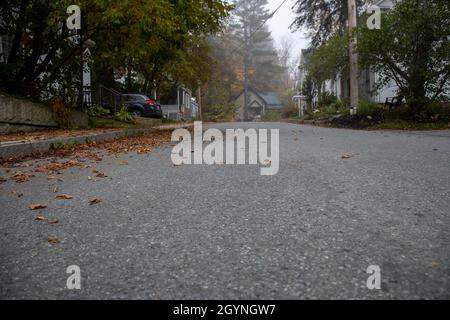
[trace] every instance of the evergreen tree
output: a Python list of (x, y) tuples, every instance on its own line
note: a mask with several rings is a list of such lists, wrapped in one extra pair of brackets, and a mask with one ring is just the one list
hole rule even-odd
[[(261, 91), (277, 91), (281, 84), (281, 76), (283, 69), (279, 64), (278, 58), (273, 39), (269, 30), (265, 22), (270, 18), (271, 14), (266, 7), (268, 0), (238, 0), (235, 4), (235, 8), (229, 28), (229, 32), (234, 36), (235, 42), (237, 49), (243, 55), (247, 54), (249, 71), (249, 85)], [(245, 26), (247, 34), (247, 46), (245, 44)]]

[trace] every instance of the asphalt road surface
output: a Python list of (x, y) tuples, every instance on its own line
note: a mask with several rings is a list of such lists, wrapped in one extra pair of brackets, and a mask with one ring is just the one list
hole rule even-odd
[[(0, 299), (85, 299), (346, 299), (411, 298), (450, 299), (450, 135), (449, 131), (429, 132), (374, 132), (334, 129), (276, 123), (237, 123), (214, 125), (219, 128), (233, 127), (280, 128), (280, 169), (276, 176), (260, 176), (260, 165), (192, 165), (174, 166), (170, 160), (171, 144), (147, 154), (109, 155), (96, 166), (109, 177), (89, 182), (90, 168), (70, 168), (61, 174), (63, 181), (57, 182), (60, 192), (74, 195), (72, 200), (57, 200), (52, 190), (56, 183), (40, 173), (29, 182), (19, 184), (11, 181), (0, 184)], [(75, 264), (81, 269), (81, 290), (66, 289), (67, 268)], [(369, 290), (366, 285), (369, 265), (379, 265), (381, 272), (381, 290)], [(39, 213), (60, 219), (56, 225), (33, 219)], [(48, 204), (48, 208), (39, 212), (29, 210), (28, 205), (35, 202)], [(50, 234), (62, 242), (53, 245), (46, 241)], [(91, 198), (101, 198), (102, 202), (90, 206)], [(24, 197), (14, 196), (11, 191), (22, 192)], [(119, 160), (127, 160), (129, 165), (118, 165)], [(0, 175), (6, 176), (4, 168), (0, 168)], [(343, 154), (351, 155), (350, 159), (342, 159)]]

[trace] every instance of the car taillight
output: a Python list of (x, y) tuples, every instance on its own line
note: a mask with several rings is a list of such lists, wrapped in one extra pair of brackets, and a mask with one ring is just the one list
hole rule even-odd
[(153, 100), (146, 100), (145, 103), (147, 105), (151, 105), (155, 104)]

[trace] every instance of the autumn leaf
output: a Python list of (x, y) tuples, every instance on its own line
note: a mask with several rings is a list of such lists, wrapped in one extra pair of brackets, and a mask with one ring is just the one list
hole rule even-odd
[(47, 221), (48, 224), (55, 224), (59, 223), (59, 219), (55, 218), (54, 219), (48, 220)]
[(94, 176), (102, 178), (107, 177), (107, 175), (106, 174), (102, 172), (99, 172)]
[(30, 204), (29, 207), (31, 210), (35, 210), (47, 208), (47, 204)]
[(58, 199), (72, 199), (73, 197), (72, 195), (66, 194), (62, 194), (55, 197)]
[(14, 191), (14, 189), (11, 193), (19, 198), (23, 196), (24, 194), (20, 192)]
[(340, 157), (343, 159), (350, 159), (352, 156), (348, 154), (344, 154)]
[(59, 244), (60, 242), (60, 240), (55, 237), (51, 236), (50, 235), (47, 239), (48, 242), (52, 244)]
[(120, 160), (122, 161), (119, 161), (119, 165), (128, 165), (128, 161), (124, 160)]
[(53, 189), (53, 193), (57, 193), (58, 192), (58, 188), (56, 185)]
[(96, 204), (101, 202), (103, 200), (96, 198), (93, 199), (89, 201), (90, 205)]
[(45, 217), (41, 215), (37, 215), (39, 216), (36, 216), (35, 220), (41, 221), (45, 220)]
[(14, 180), (18, 183), (22, 183), (28, 181), (32, 177), (34, 177), (34, 174), (28, 173), (18, 172), (13, 176), (10, 178)]
[(8, 180), (2, 177), (0, 177), (0, 183), (3, 183), (7, 181)]

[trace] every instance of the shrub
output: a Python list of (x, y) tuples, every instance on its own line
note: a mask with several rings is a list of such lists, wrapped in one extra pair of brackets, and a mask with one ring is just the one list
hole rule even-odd
[(270, 110), (272, 111), (267, 111), (263, 117), (262, 115), (262, 120), (265, 121), (279, 121), (281, 118), (281, 114), (277, 111)]
[(115, 119), (119, 121), (130, 123), (134, 123), (135, 121), (135, 120), (132, 114), (128, 111), (127, 107), (123, 105), (120, 110), (114, 116)]
[(365, 116), (372, 116), (374, 113), (379, 107), (377, 104), (369, 101), (364, 100), (360, 100), (362, 101), (359, 101), (359, 105), (357, 111), (358, 115)]
[(86, 109), (86, 111), (89, 117), (94, 117), (103, 116), (109, 114), (109, 110), (104, 108), (101, 105), (95, 104), (94, 104)]
[(345, 113), (350, 110), (348, 106), (344, 100), (338, 99), (334, 105), (336, 109), (339, 113)]
[(425, 122), (430, 122), (450, 121), (450, 107), (443, 102), (437, 101), (433, 102), (430, 102), (424, 107), (422, 111), (419, 115), (419, 120)]
[(298, 111), (298, 107), (292, 103), (289, 103), (288, 105), (283, 108), (282, 112), (282, 116), (285, 118), (289, 118), (297, 116), (299, 112)]
[(321, 106), (329, 106), (337, 102), (337, 98), (334, 94), (327, 91), (325, 91), (320, 94), (318, 103), (320, 107)]

